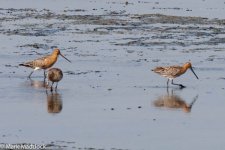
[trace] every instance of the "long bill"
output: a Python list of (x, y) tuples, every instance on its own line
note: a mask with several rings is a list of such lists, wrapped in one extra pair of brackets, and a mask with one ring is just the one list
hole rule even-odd
[(197, 75), (195, 73), (192, 67), (190, 68), (193, 73), (196, 77), (198, 79), (199, 79)]
[(71, 61), (65, 57), (65, 56), (60, 53), (61, 56), (69, 62), (71, 63)]

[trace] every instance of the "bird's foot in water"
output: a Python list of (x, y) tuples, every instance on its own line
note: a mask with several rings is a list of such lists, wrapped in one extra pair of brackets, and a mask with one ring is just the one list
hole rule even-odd
[(186, 88), (187, 87), (181, 84), (179, 84), (180, 89)]

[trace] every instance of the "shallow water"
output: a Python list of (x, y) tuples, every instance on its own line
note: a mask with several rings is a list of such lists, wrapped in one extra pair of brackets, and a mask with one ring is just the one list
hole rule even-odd
[[(129, 1), (127, 6), (124, 1), (78, 1), (67, 0), (63, 1), (54, 1), (55, 6), (46, 4), (54, 3), (50, 0), (43, 2), (23, 0), (19, 3), (12, 0), (6, 1), (1, 3), (0, 15), (1, 19), (0, 28), (0, 59), (1, 63), (0, 106), (0, 143), (9, 143), (13, 144), (24, 143), (47, 144), (49, 149), (122, 149), (137, 150), (160, 149), (203, 149), (207, 150), (216, 149), (224, 149), (225, 121), (224, 117), (225, 109), (224, 93), (225, 85), (224, 65), (225, 61), (224, 42), (225, 23), (223, 19), (224, 1), (215, 2), (211, 1), (188, 1), (180, 2), (176, 0), (171, 1), (157, 0), (152, 2), (144, 1)], [(69, 63), (60, 57), (54, 66), (63, 69), (64, 77), (58, 86), (58, 91), (52, 93), (43, 87), (43, 71), (35, 71), (31, 80), (26, 79), (31, 69), (17, 66), (19, 63), (37, 58), (50, 53), (54, 47), (59, 47), (61, 51), (73, 63)], [(200, 77), (198, 81), (190, 71), (174, 81), (184, 84), (187, 88), (182, 89), (172, 86), (167, 90), (166, 85), (166, 79), (154, 74), (151, 69), (160, 65), (181, 65), (191, 59), (195, 72)], [(171, 95), (183, 103), (190, 104), (196, 99), (188, 113), (181, 107), (155, 107), (154, 102)], [(197, 5), (201, 5), (200, 9)]]

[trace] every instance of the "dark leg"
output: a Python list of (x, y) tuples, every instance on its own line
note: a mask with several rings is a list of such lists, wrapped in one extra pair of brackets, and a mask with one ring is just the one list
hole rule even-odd
[(44, 83), (46, 83), (46, 73), (44, 68)]
[(44, 68), (44, 81), (46, 78), (46, 73)]
[(52, 82), (51, 89), (51, 93), (53, 90), (53, 86), (54, 82)]
[(32, 74), (33, 74), (34, 70), (29, 74), (28, 78), (30, 79)]
[(185, 86), (181, 84), (179, 84), (173, 83), (173, 79), (171, 83), (172, 85), (176, 85), (180, 86), (181, 90), (183, 88), (185, 88)]
[(167, 81), (167, 89), (169, 86), (168, 87), (169, 84), (169, 78)]

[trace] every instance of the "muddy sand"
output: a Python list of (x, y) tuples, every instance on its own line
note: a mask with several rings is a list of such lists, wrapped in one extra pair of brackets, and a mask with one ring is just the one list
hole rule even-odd
[[(151, 1), (115, 1), (111, 0), (105, 1), (74, 1), (70, 0), (62, 1), (33, 1), (22, 0), (17, 2), (11, 0), (1, 2), (0, 11), (0, 57), (1, 65), (0, 76), (1, 82), (0, 89), (0, 144), (45, 144), (47, 149), (121, 150), (178, 149), (184, 150), (197, 149), (224, 149), (225, 127), (225, 53), (224, 49), (225, 38), (224, 1), (220, 0), (216, 3), (212, 1), (192, 0), (181, 2), (177, 0), (166, 1), (162, 0)], [(35, 71), (31, 80), (26, 79), (31, 69), (18, 66), (22, 62), (50, 54), (55, 47), (60, 48), (62, 53), (73, 62), (69, 63), (60, 57), (54, 66), (63, 69), (64, 77), (58, 86), (58, 91), (52, 93), (43, 87), (43, 71)], [(199, 79), (198, 81), (190, 71), (174, 81), (188, 86), (183, 89), (173, 86), (166, 88), (166, 80), (150, 70), (157, 66), (180, 65), (190, 60)]]

